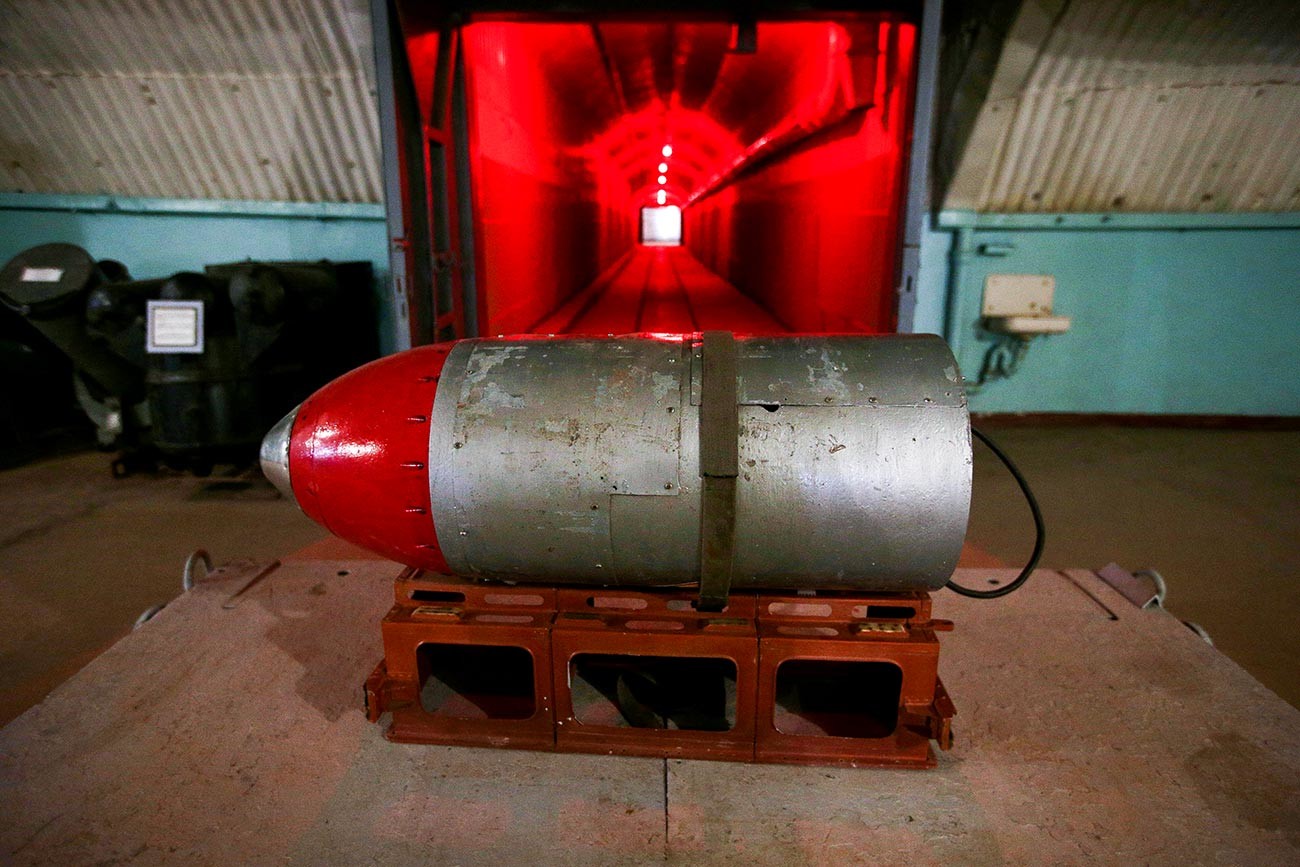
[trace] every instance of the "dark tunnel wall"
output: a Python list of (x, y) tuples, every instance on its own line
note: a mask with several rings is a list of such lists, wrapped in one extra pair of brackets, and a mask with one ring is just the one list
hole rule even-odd
[(463, 29), (471, 128), (471, 167), (476, 223), (476, 244), (480, 252), (480, 320), (483, 333), (526, 332), (580, 288), (588, 284), (636, 242), (635, 215), (626, 208), (626, 189), (621, 179), (595, 173), (579, 147), (595, 122), (609, 119), (614, 111), (588, 27), (580, 25), (527, 26), (484, 22)]

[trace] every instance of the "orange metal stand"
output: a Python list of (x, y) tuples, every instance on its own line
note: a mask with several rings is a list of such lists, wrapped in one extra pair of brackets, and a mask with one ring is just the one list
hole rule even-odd
[[(560, 590), (559, 614), (552, 633), (553, 683), (560, 685), (556, 692), (556, 745), (562, 751), (752, 761), (754, 757), (758, 651), (753, 597), (734, 596), (722, 613), (706, 614), (693, 610), (693, 592), (660, 592)], [(707, 682), (693, 691), (689, 682)], [(679, 689), (677, 701), (667, 694)]]
[(936, 764), (929, 744), (933, 738), (943, 750), (951, 747), (951, 719), (956, 711), (937, 677), (939, 645), (935, 632), (951, 630), (951, 622), (931, 619), (931, 599), (925, 592), (868, 596), (821, 596), (814, 598), (765, 595), (759, 597), (759, 707), (772, 710), (761, 715), (756, 741), (756, 760), (805, 764), (876, 764), (930, 767)]
[(942, 750), (950, 747), (953, 706), (937, 676), (939, 646), (936, 634), (952, 624), (932, 619), (929, 594), (734, 594), (720, 614), (695, 611), (693, 591), (679, 590), (578, 589), (480, 583), (408, 569), (396, 579), (396, 603), (382, 623), (385, 657), (366, 682), (366, 706), (371, 721), (391, 713), (387, 736), (396, 741), (652, 756), (807, 764), (933, 766), (932, 739)]
[(386, 735), (394, 741), (549, 750), (554, 747), (554, 720), (551, 684), (551, 626), (555, 610), (555, 589), (536, 587), (521, 589), (500, 585), (484, 585), (445, 576), (427, 576), (418, 570), (405, 569), (395, 582), (396, 603), (382, 623), (385, 658), (365, 682), (367, 716), (375, 722), (385, 710), (393, 715)]

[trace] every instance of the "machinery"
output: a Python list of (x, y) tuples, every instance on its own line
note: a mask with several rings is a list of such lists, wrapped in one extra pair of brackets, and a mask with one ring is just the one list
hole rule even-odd
[(38, 246), (20, 253), (0, 271), (0, 303), (22, 316), (73, 362), (77, 401), (96, 426), (100, 446), (123, 450), (113, 469), (120, 474), (157, 457), (169, 465), (207, 474), (215, 462), (246, 463), (253, 459), (262, 433), (271, 422), (315, 387), (375, 354), (374, 340), (359, 339), (355, 322), (373, 319), (368, 309), (372, 282), (369, 263), (291, 262), (246, 262), (207, 266), (203, 273), (181, 272), (164, 279), (132, 280), (123, 264), (96, 260), (78, 246), (57, 243)]
[(938, 632), (951, 625), (931, 618), (929, 593), (950, 581), (965, 536), (971, 490), (971, 431), (960, 372), (942, 339), (929, 335), (735, 337), (727, 331), (700, 334), (478, 339), (427, 346), (372, 362), (319, 390), (272, 429), (262, 444), (262, 469), (305, 513), (339, 536), (411, 567), (397, 580), (396, 604), (383, 624), (386, 657), (366, 687), (371, 718), (392, 712), (390, 736), (398, 740), (785, 761), (931, 765), (930, 739), (949, 745), (952, 707), (937, 676)]
[(26, 319), (0, 304), (0, 374), (6, 386), (0, 390), (0, 468), (18, 466), (32, 459), (56, 452), (65, 446), (80, 447), (86, 440), (91, 428), (89, 421), (78, 406), (74, 390), (73, 365), (65, 354), (58, 350)]

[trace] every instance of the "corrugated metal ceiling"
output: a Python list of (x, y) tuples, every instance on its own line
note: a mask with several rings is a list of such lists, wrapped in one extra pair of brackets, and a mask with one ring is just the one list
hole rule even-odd
[(0, 0), (0, 190), (48, 193), (97, 193), (148, 197), (307, 201), (376, 202), (381, 200), (380, 162), (368, 9), (365, 0), (83, 0)]
[[(193, 198), (307, 201), (376, 202), (382, 198), (367, 0), (0, 0), (0, 190)], [(1072, 0), (1026, 0), (945, 200), (945, 207), (989, 212), (1154, 211), (1282, 211), (1300, 208), (1300, 5), (1290, 0)]]
[(1300, 4), (1290, 0), (1231, 2), (1224, 0), (1027, 0), (1005, 46), (994, 81), (945, 198), (944, 207), (985, 212), (1212, 211), (1300, 211)]

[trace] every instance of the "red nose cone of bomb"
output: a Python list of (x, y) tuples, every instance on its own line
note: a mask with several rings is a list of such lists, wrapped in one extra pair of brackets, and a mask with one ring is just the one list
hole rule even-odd
[(405, 564), (445, 573), (448, 567), (438, 543), (431, 511), (428, 466), (430, 421), (438, 379), (451, 344), (430, 346), (380, 359), (347, 374), (320, 389), (269, 431), (263, 442), (260, 455), (263, 472), (284, 495), (293, 497), (305, 514), (337, 536)]

